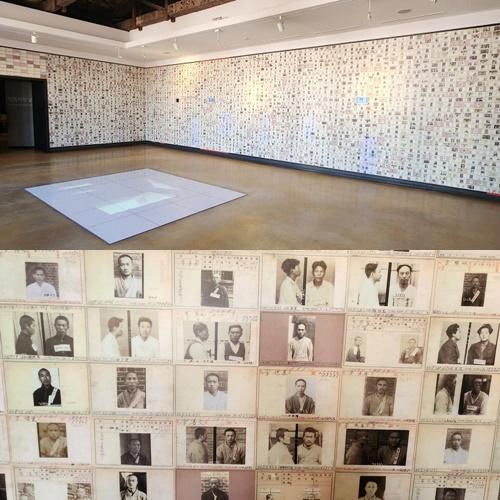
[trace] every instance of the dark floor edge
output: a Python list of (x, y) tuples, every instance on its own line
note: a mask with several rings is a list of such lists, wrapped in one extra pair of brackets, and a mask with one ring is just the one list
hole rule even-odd
[(303, 171), (321, 173), (334, 176), (343, 177), (380, 183), (444, 193), (459, 196), (500, 202), (500, 194), (491, 193), (422, 182), (395, 178), (390, 177), (337, 169), (284, 161), (258, 157), (210, 150), (187, 146), (143, 140), (145, 141), (139, 141), (59, 147), (53, 147), (49, 148), (48, 152), (59, 152), (89, 149), (130, 146), (137, 145), (150, 145), (189, 152), (204, 154), (243, 161)]

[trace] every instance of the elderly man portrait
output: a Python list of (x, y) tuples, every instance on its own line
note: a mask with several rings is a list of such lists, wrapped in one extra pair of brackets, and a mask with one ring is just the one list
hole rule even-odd
[(322, 260), (313, 262), (312, 267), (312, 272), (313, 278), (306, 284), (305, 305), (313, 307), (333, 307), (334, 303), (334, 285), (330, 282), (324, 279), (326, 272), (327, 266), (325, 262)]
[(67, 441), (66, 437), (62, 435), (61, 428), (64, 424), (50, 423), (47, 426), (47, 435), (40, 439), (39, 446), (40, 457), (51, 458), (68, 458)]
[(49, 338), (45, 341), (44, 352), (45, 356), (59, 356), (74, 357), (73, 338), (68, 333), (70, 326), (68, 318), (62, 315), (58, 315), (54, 321), (55, 335)]
[(486, 415), (489, 395), (486, 392), (482, 391), (483, 383), (483, 376), (478, 375), (473, 377), (472, 382), (472, 389), (466, 392), (463, 397), (463, 406), (461, 414), (466, 415)]
[(286, 399), (285, 404), (285, 413), (290, 414), (315, 414), (315, 402), (313, 398), (309, 396), (305, 393), (307, 385), (307, 383), (305, 379), (300, 378), (295, 381), (295, 394)]
[(220, 390), (220, 376), (216, 373), (208, 373), (205, 377), (206, 390), (204, 391), (203, 400), (204, 404), (203, 409), (210, 411), (222, 411), (226, 410), (227, 404), (227, 392)]
[(492, 325), (488, 323), (480, 326), (477, 331), (479, 337), (479, 341), (470, 345), (467, 356), (467, 364), (474, 365), (494, 365), (497, 344), (491, 342), (490, 340), (493, 330)]
[(484, 306), (484, 291), (481, 285), (479, 276), (473, 276), (470, 287), (467, 287), (464, 291), (462, 297), (461, 305), (467, 307), (480, 307)]
[(107, 324), (108, 332), (101, 341), (101, 353), (103, 357), (113, 358), (117, 358), (121, 357), (120, 347), (117, 339), (124, 334), (123, 329), (123, 318), (113, 317), (108, 320)]
[(460, 352), (457, 343), (461, 338), (461, 333), (460, 324), (454, 323), (448, 326), (446, 330), (446, 334), (448, 338), (441, 346), (438, 353), (438, 357), (437, 364), (458, 364), (460, 357)]
[(146, 394), (139, 387), (139, 379), (137, 373), (133, 371), (129, 371), (125, 377), (125, 389), (118, 395), (117, 402), (118, 408), (138, 409), (142, 409), (146, 408)]
[(41, 266), (36, 266), (31, 270), (31, 274), (33, 282), (29, 284), (26, 288), (26, 295), (28, 299), (57, 299), (58, 295), (56, 290), (54, 286), (46, 281), (46, 273), (45, 269)]
[(362, 410), (362, 414), (368, 416), (392, 416), (394, 409), (394, 398), (387, 393), (389, 386), (388, 379), (384, 378), (378, 378), (376, 382), (376, 391), (365, 397)]
[(297, 456), (298, 464), (307, 465), (321, 465), (321, 460), (322, 448), (315, 443), (318, 434), (315, 429), (311, 427), (307, 427), (303, 432), (302, 442), (297, 448)]
[(435, 396), (434, 409), (434, 414), (439, 414), (443, 415), (447, 414), (451, 414), (453, 410), (454, 398), (457, 376), (456, 374), (442, 374), (438, 376), (438, 389)]
[(38, 377), (41, 383), (41, 386), (33, 392), (33, 400), (34, 406), (61, 406), (61, 394), (60, 390), (52, 385), (52, 377), (50, 372), (47, 368), (43, 368), (38, 371)]
[(229, 341), (224, 342), (224, 360), (228, 361), (239, 362), (243, 362), (245, 359), (245, 344), (242, 342), (240, 340), (243, 334), (243, 329), (241, 325), (237, 324), (229, 325), (228, 332)]
[(364, 273), (365, 271), (365, 278), (363, 278), (358, 294), (357, 305), (364, 307), (376, 308), (380, 306), (378, 289), (377, 284), (381, 279), (382, 275), (378, 269), (378, 263), (369, 263), (365, 265)]
[(151, 461), (146, 455), (141, 452), (142, 445), (140, 437), (136, 436), (129, 436), (127, 442), (127, 452), (121, 455), (121, 464), (126, 465), (151, 465)]
[(397, 267), (397, 282), (390, 285), (388, 305), (392, 307), (410, 308), (415, 306), (416, 296), (417, 292), (416, 287), (411, 284), (413, 269), (411, 265), (407, 264), (402, 264)]
[(201, 496), (201, 500), (229, 500), (228, 496), (225, 492), (220, 489), (220, 483), (218, 478), (212, 477), (209, 481), (209, 488), (207, 491), (203, 492)]
[(245, 444), (238, 442), (236, 438), (236, 430), (232, 428), (227, 428), (224, 432), (224, 442), (217, 446), (216, 451), (216, 464), (245, 464)]
[(121, 492), (121, 500), (147, 500), (147, 495), (138, 488), (138, 476), (132, 473), (128, 474), (125, 480), (125, 488)]
[(209, 332), (208, 327), (205, 323), (199, 322), (195, 322), (192, 328), (195, 339), (191, 340), (186, 350), (184, 357), (185, 360), (196, 361), (209, 361), (213, 359), (214, 355), (212, 347), (208, 341), (209, 337)]
[(445, 449), (444, 456), (443, 464), (450, 464), (455, 465), (462, 464), (466, 464), (468, 460), (468, 451), (462, 447), (463, 440), (463, 436), (461, 432), (457, 431), (452, 434), (451, 438), (451, 442), (450, 446)]
[(284, 428), (278, 428), (276, 431), (276, 441), (269, 450), (268, 455), (268, 465), (294, 465), (294, 461), (289, 449), (285, 441), (285, 437), (288, 430)]
[(148, 317), (143, 316), (138, 319), (137, 326), (138, 330), (136, 335), (131, 338), (131, 351), (132, 357), (143, 358), (154, 358), (159, 356), (160, 345), (158, 340), (151, 335), (153, 325), (152, 320)]
[(118, 298), (143, 298), (142, 279), (141, 277), (135, 276), (133, 271), (134, 265), (133, 258), (127, 254), (122, 254), (117, 258), (118, 270), (118, 275), (114, 280), (114, 295)]
[(15, 349), (15, 353), (21, 355), (26, 355), (37, 356), (39, 355), (37, 346), (33, 342), (33, 336), (36, 330), (36, 323), (34, 318), (28, 315), (23, 315), (19, 318), (20, 332), (16, 340)]
[(205, 428), (201, 427), (196, 427), (194, 434), (194, 438), (189, 445), (187, 451), (186, 458), (188, 463), (208, 463), (209, 459), (209, 451), (206, 443), (207, 437), (207, 432)]
[(278, 301), (278, 304), (291, 305), (302, 305), (304, 295), (302, 290), (296, 282), (297, 278), (301, 276), (300, 261), (293, 258), (287, 258), (282, 262), (281, 267), (282, 270), (286, 276), (283, 280), (280, 286)]
[(288, 345), (288, 361), (294, 361), (309, 362), (313, 361), (313, 344), (310, 338), (306, 335), (308, 328), (308, 323), (299, 321), (295, 325), (295, 329), (294, 334)]
[(401, 431), (391, 431), (387, 439), (387, 444), (381, 446), (377, 452), (377, 463), (383, 465), (402, 466), (406, 465), (407, 446), (401, 443)]

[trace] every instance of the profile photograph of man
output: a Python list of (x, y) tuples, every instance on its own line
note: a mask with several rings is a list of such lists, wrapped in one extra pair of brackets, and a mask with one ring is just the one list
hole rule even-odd
[(479, 338), (479, 341), (470, 345), (467, 354), (467, 364), (472, 365), (494, 365), (497, 345), (491, 341), (493, 329), (490, 323), (484, 323), (477, 330), (477, 334)]
[(322, 461), (322, 447), (319, 445), (320, 441), (320, 434), (314, 427), (307, 427), (303, 430), (302, 437), (302, 441), (297, 448), (297, 460), (298, 464), (307, 465), (321, 465)]
[(45, 458), (68, 458), (68, 450), (66, 434), (66, 424), (62, 423), (37, 423), (37, 427), (39, 444), (39, 456)]
[(446, 331), (447, 340), (442, 344), (439, 350), (438, 355), (437, 364), (459, 364), (461, 359), (460, 349), (459, 351), (458, 343), (461, 339), (461, 329), (459, 323), (453, 323), (447, 326)]
[[(245, 464), (246, 446), (245, 442), (240, 442), (237, 438), (237, 433), (235, 428), (226, 428), (223, 432), (223, 442), (216, 447), (216, 464)], [(240, 434), (240, 438), (246, 439), (244, 432)]]
[(230, 296), (228, 286), (233, 284), (233, 271), (208, 270), (201, 270), (201, 305), (208, 307), (221, 307), (226, 308), (230, 307)]
[(300, 261), (294, 258), (285, 258), (281, 264), (281, 269), (285, 276), (278, 277), (278, 279), (282, 279), (278, 293), (277, 304), (290, 305), (303, 305), (304, 295), (303, 288), (296, 282), (302, 273), (300, 266)]
[[(102, 337), (101, 344), (101, 356), (108, 358), (117, 358), (122, 357), (122, 353), (118, 339), (124, 335), (123, 324), (123, 318), (112, 316), (107, 321), (107, 334)], [(128, 356), (128, 352), (123, 354)]]
[(226, 361), (241, 362), (245, 361), (245, 357), (246, 353), (245, 344), (241, 342), (241, 338), (243, 334), (243, 327), (239, 324), (231, 324), (228, 329), (228, 340), (224, 342), (224, 360)]
[(362, 347), (364, 339), (361, 335), (356, 335), (353, 340), (351, 345), (348, 349), (346, 357), (346, 362), (352, 362), (365, 363), (365, 357), (362, 351)]
[(312, 279), (306, 283), (305, 304), (306, 306), (317, 307), (334, 307), (334, 287), (333, 283), (324, 278), (328, 267), (324, 260), (313, 261), (311, 268), (312, 272)]
[(392, 416), (394, 411), (394, 396), (396, 388), (396, 378), (382, 378), (366, 377), (365, 384), (365, 396), (362, 409), (362, 415), (369, 416)]
[(414, 271), (413, 267), (409, 264), (399, 264), (396, 269), (396, 273), (397, 277), (395, 282), (391, 282), (389, 292), (389, 299), (388, 304), (390, 307), (407, 308), (415, 307), (417, 293), (417, 289), (412, 283)]
[(17, 483), (18, 500), (34, 500), (36, 499), (35, 494), (35, 485), (32, 483)]
[[(117, 404), (117, 408), (140, 409), (146, 409), (146, 395), (145, 391), (146, 379), (146, 375), (145, 368), (129, 369), (124, 369), (117, 368), (117, 389), (118, 387)], [(139, 383), (139, 373), (143, 379), (143, 383)], [(126, 372), (123, 382), (120, 381), (123, 377), (123, 369)], [(143, 391), (140, 386), (144, 387)]]
[(437, 377), (435, 398), (434, 405), (434, 414), (441, 415), (451, 414), (453, 410), (457, 378), (457, 374), (439, 374)]
[(471, 435), (471, 430), (448, 429), (447, 433), (446, 446), (444, 453), (443, 463), (446, 464), (453, 465), (466, 464), (468, 460), (469, 450)]
[(131, 342), (131, 349), (132, 357), (143, 358), (154, 358), (159, 356), (160, 346), (159, 341), (152, 335), (153, 323), (149, 317), (141, 316), (137, 322), (137, 334), (132, 337)]
[(295, 436), (295, 432), (279, 426), (274, 432), (274, 438), (273, 435), (273, 429), (271, 429), (269, 440), (268, 463), (270, 465), (276, 466), (281, 465), (294, 465), (294, 460), (289, 447), (292, 444), (288, 438), (288, 445), (287, 442), (287, 434), (291, 433)]
[(396, 430), (388, 432), (386, 443), (379, 447), (377, 451), (377, 464), (392, 466), (405, 466), (406, 464), (407, 453), (408, 431), (403, 431)]
[(461, 403), (459, 409), (459, 414), (464, 415), (486, 415), (488, 407), (489, 391), (491, 380), (491, 375), (464, 375), (462, 382), (461, 395)]
[(461, 306), (468, 307), (483, 307), (484, 305), (486, 283), (487, 281), (487, 274), (485, 273), (474, 274), (470, 273), (465, 273), (464, 278)]
[(189, 463), (209, 463), (209, 450), (207, 444), (207, 429), (203, 427), (196, 427), (194, 430), (194, 437), (189, 444), (187, 448), (186, 455), (186, 461)]
[(147, 466), (151, 465), (151, 444), (150, 440), (151, 438), (150, 434), (142, 434), (120, 433), (120, 446), (121, 450), (120, 463), (123, 465), (136, 465)]
[(384, 500), (384, 496), (386, 479), (384, 476), (360, 476), (360, 480), (358, 492), (358, 500)]
[(294, 393), (285, 400), (285, 413), (290, 414), (315, 414), (315, 402), (313, 398), (306, 394), (307, 381), (303, 378), (295, 379), (294, 386)]
[(114, 263), (114, 296), (117, 298), (143, 298), (143, 254), (121, 254), (113, 253)]
[(378, 284), (382, 277), (378, 263), (366, 263), (364, 270), (365, 277), (363, 277), (359, 288), (357, 300), (357, 305), (362, 307), (377, 308), (381, 305), (379, 294)]
[(44, 346), (44, 352), (45, 356), (53, 356), (74, 357), (73, 338), (68, 333), (70, 329), (70, 323), (68, 318), (63, 315), (58, 315), (54, 320), (54, 325), (55, 335), (46, 339)]
[(411, 337), (406, 341), (406, 345), (401, 354), (399, 360), (400, 363), (405, 364), (421, 364), (423, 356), (422, 348), (418, 346), (416, 337)]
[(200, 322), (193, 322), (192, 329), (194, 336), (189, 342), (185, 352), (184, 359), (190, 361), (210, 361), (215, 358), (213, 341), (210, 340), (210, 336), (209, 329), (206, 323)]
[(15, 345), (15, 353), (19, 355), (24, 355), (39, 356), (38, 347), (35, 343), (33, 337), (36, 332), (36, 321), (31, 315), (23, 314), (19, 319), (20, 330)]
[(52, 278), (57, 282), (58, 272), (58, 264), (54, 263), (46, 264), (42, 264), (26, 263), (26, 278), (27, 282), (26, 291), (26, 295), (27, 299), (40, 300), (53, 300), (58, 298), (58, 293), (55, 286), (50, 281), (47, 276), (49, 270)]
[(288, 361), (305, 362), (313, 362), (314, 349), (311, 332), (309, 334), (309, 322), (304, 320), (299, 320), (294, 323), (292, 337), (288, 344)]
[(227, 407), (227, 391), (228, 387), (227, 372), (205, 372), (203, 400), (203, 409), (209, 411), (225, 411)]
[(465, 500), (465, 495), (466, 489), (462, 488), (437, 488), (436, 491), (435, 500)]
[(68, 500), (92, 500), (92, 489), (90, 483), (68, 483)]
[(121, 500), (147, 500), (147, 490), (146, 473), (136, 473), (122, 472), (120, 475), (120, 490)]
[(372, 450), (369, 441), (370, 439), (368, 430), (358, 429), (348, 429), (346, 432), (346, 449), (344, 459), (344, 465), (368, 465), (371, 463), (370, 456)]
[[(59, 388), (55, 387), (52, 383), (52, 374), (47, 368), (41, 368), (36, 373), (41, 386), (33, 392), (33, 402), (34, 406), (61, 406), (61, 392)], [(51, 370), (54, 375), (55, 383), (59, 382), (59, 371), (56, 367)]]
[(227, 493), (221, 489), (222, 485), (220, 479), (217, 477), (211, 477), (209, 480), (209, 487), (206, 491), (202, 492), (201, 500), (229, 500), (229, 497)]

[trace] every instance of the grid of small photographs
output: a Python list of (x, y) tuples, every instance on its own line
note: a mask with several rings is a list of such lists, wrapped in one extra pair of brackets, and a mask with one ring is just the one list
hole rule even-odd
[(0, 251), (0, 500), (111, 500), (500, 500), (500, 351), (500, 251), (123, 251)]

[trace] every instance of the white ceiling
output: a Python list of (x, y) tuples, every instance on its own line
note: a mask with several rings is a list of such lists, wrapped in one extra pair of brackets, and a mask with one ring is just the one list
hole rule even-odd
[[(236, 0), (227, 4), (176, 19), (176, 23), (164, 22), (129, 33), (10, 4), (0, 1), (0, 45), (148, 66), (259, 52), (356, 40), (478, 25), (500, 23), (500, 0), (358, 0)], [(280, 34), (276, 24), (281, 14), (285, 29)], [(35, 46), (29, 42), (32, 31), (37, 33), (38, 42)], [(175, 39), (178, 51), (172, 46)], [(371, 3), (371, 16), (367, 15)], [(397, 13), (408, 8), (407, 13)]]

